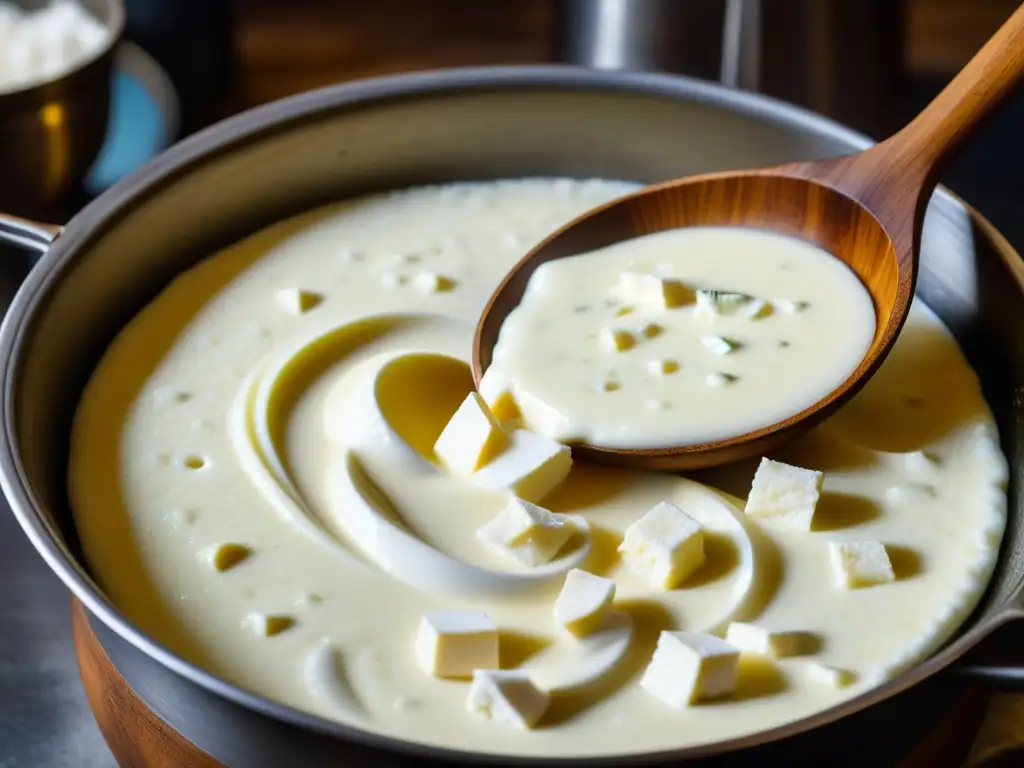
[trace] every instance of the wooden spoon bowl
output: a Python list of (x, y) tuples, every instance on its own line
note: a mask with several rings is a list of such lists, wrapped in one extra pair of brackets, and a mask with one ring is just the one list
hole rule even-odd
[(786, 419), (748, 433), (709, 443), (652, 449), (619, 449), (584, 444), (573, 447), (577, 454), (596, 461), (652, 469), (675, 470), (701, 468), (765, 454), (779, 444), (814, 427), (854, 396), (884, 361), (909, 313), (916, 277), (920, 235), (927, 204), (943, 165), (990, 113), (1009, 96), (1024, 70), (1024, 9), (1023, 5), (934, 101), (906, 127), (887, 140), (857, 155), (762, 169), (705, 175), (654, 185), (590, 211), (549, 236), (514, 267), (497, 288), (478, 323), (474, 343), (473, 374), (478, 384), (489, 364), (504, 319), (520, 303), (532, 273), (544, 262), (599, 249), (632, 238), (670, 229), (699, 226), (743, 226), (797, 237), (819, 246), (845, 262), (855, 272), (872, 296), (877, 321), (873, 341), (857, 368), (826, 396)]
[(880, 365), (884, 352), (905, 321), (917, 263), (906, 249), (901, 252), (878, 220), (854, 200), (836, 190), (802, 178), (777, 175), (776, 171), (705, 175), (648, 188), (589, 212), (544, 241), (501, 285), (479, 324), (473, 375), (478, 379), (490, 364), (492, 349), (505, 316), (520, 303), (533, 271), (544, 262), (601, 248), (630, 238), (676, 228), (699, 226), (736, 226), (755, 227), (808, 240), (839, 257), (851, 267), (871, 293), (876, 311), (876, 331), (870, 348), (855, 372), (824, 398), (786, 420), (752, 432), (712, 443), (661, 449), (617, 449), (587, 445), (574, 446), (574, 453), (594, 460), (655, 469), (691, 469), (730, 462), (767, 451), (826, 417), (852, 396), (858, 385)]

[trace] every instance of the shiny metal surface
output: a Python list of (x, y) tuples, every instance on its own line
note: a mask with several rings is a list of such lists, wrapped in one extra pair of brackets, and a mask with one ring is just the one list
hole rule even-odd
[[(110, 106), (110, 88), (114, 51), (124, 24), (123, 0), (80, 0), (112, 33), (105, 51), (60, 79), (0, 95), (0, 210), (28, 215), (52, 205), (80, 183), (97, 157), (106, 133)], [(39, 0), (19, 0), (18, 4), (31, 8), (41, 4)]]
[[(707, 79), (719, 79), (721, 74), (726, 0), (562, 0), (556, 6), (556, 53), (563, 62), (606, 70), (661, 71), (677, 72)], [(729, 67), (736, 69), (735, 61)]]
[(898, 126), (891, 123), (892, 108), (900, 87), (903, 68), (903, 3), (892, 0), (636, 0), (562, 0), (556, 4), (555, 57), (560, 61), (607, 70), (672, 72), (709, 79), (751, 91), (760, 92), (804, 106), (878, 137)]
[[(652, 75), (603, 74), (568, 68), (540, 67), (444, 71), (367, 81), (298, 96), (231, 119), (184, 141), (107, 192), (72, 220), (22, 288), (0, 330), (0, 366), (4, 434), (0, 449), (0, 482), (27, 535), (51, 567), (105, 627), (104, 644), (131, 684), (147, 690), (147, 700), (197, 744), (215, 739), (231, 765), (263, 765), (233, 732), (241, 726), (287, 744), (297, 765), (328, 765), (324, 738), (333, 737), (435, 757), (480, 760), (476, 755), (442, 751), (367, 735), (258, 697), (189, 663), (138, 629), (105, 598), (80, 558), (64, 490), (68, 425), (82, 387), (103, 349), (119, 328), (175, 275), (204, 254), (279, 217), (331, 199), (379, 187), (448, 180), (550, 174), (628, 178), (651, 182), (682, 175), (841, 154), (867, 146), (868, 139), (809, 113), (766, 99), (690, 80)], [(840, 707), (768, 733), (646, 759), (669, 760), (722, 752), (804, 734), (798, 739), (758, 748), (757, 755), (818, 740), (833, 741), (841, 716), (878, 717), (879, 705), (947, 667), (999, 625), (1021, 616), (1020, 593), (1024, 567), (1022, 512), (1016, 483), (1024, 440), (1024, 406), (1015, 394), (1024, 381), (1024, 325), (1004, 323), (1005, 316), (1024, 313), (1024, 267), (997, 234), (944, 191), (934, 198), (925, 227), (920, 291), (956, 334), (979, 373), (1003, 430), (1004, 446), (1015, 464), (1011, 493), (1012, 518), (1001, 563), (983, 609), (955, 642), (913, 671)], [(199, 691), (200, 705), (182, 691)]]
[(62, 227), (30, 220), (6, 214), (0, 213), (0, 241), (6, 242), (18, 247), (41, 254), (45, 253), (62, 231)]

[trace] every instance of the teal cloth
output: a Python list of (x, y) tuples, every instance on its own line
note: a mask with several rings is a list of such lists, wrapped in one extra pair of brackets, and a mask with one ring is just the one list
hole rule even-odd
[(136, 168), (154, 157), (165, 148), (165, 119), (157, 100), (140, 81), (124, 70), (116, 70), (112, 86), (111, 118), (106, 139), (96, 162), (85, 180), (86, 190), (92, 194), (98, 194)]

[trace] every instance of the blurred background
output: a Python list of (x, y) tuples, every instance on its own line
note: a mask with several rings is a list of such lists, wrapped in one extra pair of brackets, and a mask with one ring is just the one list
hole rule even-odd
[[(613, 69), (662, 70), (727, 82), (805, 106), (880, 139), (924, 105), (1018, 6), (1017, 0), (486, 0), (377, 0), (368, 3), (339, 0), (129, 0), (128, 36), (143, 45), (169, 72), (183, 99), (183, 129), (187, 132), (232, 112), (315, 87), (363, 77), (426, 68), (505, 63), (559, 62)], [(1024, 230), (1014, 214), (1024, 200), (1018, 181), (1024, 171), (1024, 155), (1014, 141), (1024, 132), (1024, 100), (1018, 99), (947, 175), (949, 185), (976, 204), (1019, 244), (1024, 241)], [(191, 36), (204, 29), (201, 47)]]
[[(877, 138), (888, 134), (928, 101), (1018, 5), (1017, 0), (485, 0), (128, 0), (126, 37), (143, 51), (120, 57), (108, 145), (86, 184), (45, 209), (14, 212), (61, 221), (113, 181), (173, 140), (240, 110), (309, 89), (365, 77), (431, 68), (490, 64), (567, 63), (607, 69), (654, 70), (686, 74), (765, 93), (825, 114)], [(1015, 181), (1024, 169), (1024, 155), (1011, 143), (1024, 129), (1024, 101), (1018, 99), (946, 175), (947, 183), (986, 213), (1019, 244), (1024, 232), (1013, 213), (1024, 197)]]
[[(775, 96), (829, 116), (880, 139), (925, 105), (1020, 3), (1013, 0), (369, 0), (127, 0), (127, 43), (117, 54), (105, 144), (88, 177), (44, 204), (29, 202), (0, 171), (0, 199), (20, 207), (10, 212), (62, 223), (95, 195), (175, 140), (235, 112), (309, 89), (365, 77), (441, 67), (500, 64), (567, 63), (606, 69), (653, 70), (687, 74)], [(6, 595), (0, 610), (0, 767), (95, 768), (114, 765), (85, 703), (69, 633), (66, 592), (22, 538), (10, 514), (0, 514), (0, 579)], [(945, 182), (990, 218), (1019, 249), (1024, 248), (1024, 151), (1024, 98), (1019, 96), (945, 174)], [(0, 285), (7, 300), (17, 285)]]

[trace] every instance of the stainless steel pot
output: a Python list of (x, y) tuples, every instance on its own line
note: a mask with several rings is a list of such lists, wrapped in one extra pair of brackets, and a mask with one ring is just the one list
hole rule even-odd
[[(63, 232), (6, 218), (0, 237), (14, 237), (43, 254), (18, 294), (0, 330), (0, 381), (4, 426), (0, 450), (0, 482), (27, 535), (54, 571), (91, 611), (100, 640), (130, 685), (174, 728), (223, 763), (234, 766), (333, 765), (343, 758), (402, 762), (396, 751), (432, 758), (482, 761), (481, 756), (435, 749), (370, 735), (280, 705), (210, 675), (143, 634), (107, 599), (82, 560), (64, 490), (69, 424), (83, 385), (107, 344), (125, 323), (176, 275), (204, 255), (276, 219), (346, 195), (415, 183), (557, 174), (657, 181), (675, 176), (847, 153), (867, 146), (867, 139), (813, 114), (773, 101), (682, 78), (637, 74), (604, 74), (569, 68), (538, 67), (453, 70), (380, 79), (307, 93), (227, 120), (177, 145), (102, 195), (68, 223)], [(669, 761), (758, 747), (744, 756), (756, 763), (835, 745), (846, 722), (875, 730), (899, 719), (919, 683), (952, 665), (994, 629), (1024, 615), (1024, 510), (1018, 489), (1024, 433), (1024, 324), (1011, 321), (1024, 313), (1024, 268), (1006, 241), (984, 220), (943, 190), (932, 201), (925, 227), (919, 292), (955, 333), (981, 378), (1013, 466), (1009, 521), (1002, 557), (983, 605), (949, 646), (897, 680), (820, 714), (769, 732), (673, 753), (633, 756), (628, 762)], [(1004, 665), (965, 669), (959, 671), (1003, 685), (1024, 681), (1024, 671)], [(490, 758), (487, 762), (575, 762)], [(935, 698), (942, 680), (926, 689)]]
[[(81, 4), (108, 28), (110, 36), (106, 46), (99, 54), (58, 79), (10, 92), (0, 93), (0, 209), (25, 213), (40, 210), (58, 201), (82, 181), (97, 157), (107, 132), (114, 51), (120, 39), (125, 20), (122, 0), (80, 0)], [(47, 4), (43, 0), (19, 0), (16, 4), (30, 9)]]

